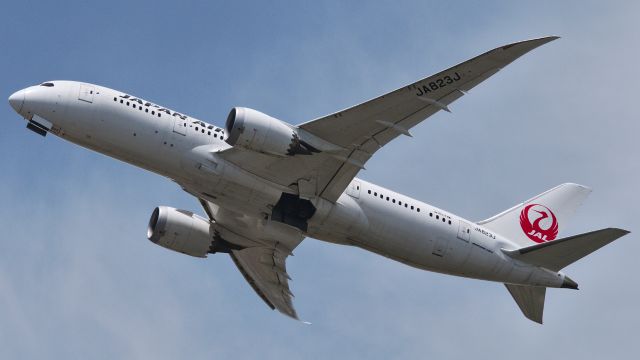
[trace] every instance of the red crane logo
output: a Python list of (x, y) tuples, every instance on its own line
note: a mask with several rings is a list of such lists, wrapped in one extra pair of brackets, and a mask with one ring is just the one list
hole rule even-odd
[(539, 243), (547, 242), (556, 239), (558, 232), (558, 224), (556, 216), (550, 209), (543, 205), (537, 204), (529, 204), (521, 211), (520, 218), (520, 224), (523, 231), (531, 241)]

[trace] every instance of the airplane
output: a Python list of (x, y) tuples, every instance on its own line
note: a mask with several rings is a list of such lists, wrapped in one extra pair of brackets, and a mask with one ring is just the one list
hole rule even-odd
[(151, 242), (171, 250), (195, 257), (206, 258), (209, 254), (226, 253), (258, 296), (270, 307), (294, 319), (299, 318), (293, 304), (285, 260), (306, 237), (337, 244), (359, 247), (416, 268), (446, 274), (503, 283), (527, 319), (542, 324), (546, 288), (578, 289), (578, 284), (560, 270), (629, 232), (623, 229), (608, 228), (562, 238), (557, 236), (590, 192), (588, 187), (572, 183), (562, 184), (483, 221), (471, 221), (444, 210), (356, 177), (374, 153), (399, 136), (411, 136), (410, 129), (439, 111), (450, 112), (449, 105), (522, 55), (557, 38), (553, 36), (513, 43), (499, 47), (433, 75), (353, 107), (298, 125), (290, 124), (250, 108), (233, 107), (222, 128), (126, 93), (90, 83), (71, 81), (49, 81), (14, 92), (8, 99), (11, 107), (27, 121), (27, 128), (44, 137), (50, 133), (68, 141), (171, 179), (185, 191), (198, 199), (207, 217), (202, 217), (191, 211), (160, 205), (153, 210), (147, 229), (147, 237)]

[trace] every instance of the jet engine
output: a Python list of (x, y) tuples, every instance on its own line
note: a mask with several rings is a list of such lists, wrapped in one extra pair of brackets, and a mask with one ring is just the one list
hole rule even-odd
[(155, 208), (150, 218), (147, 233), (148, 239), (154, 243), (169, 249), (175, 251), (191, 256), (204, 258), (209, 253), (214, 240), (214, 236), (209, 221), (189, 211), (182, 210), (164, 206), (160, 206)]
[(309, 155), (320, 151), (301, 138), (301, 130), (284, 122), (260, 112), (249, 108), (237, 107), (232, 109), (228, 116), (226, 121), (227, 143), (235, 147), (239, 147), (262, 153), (278, 156)]

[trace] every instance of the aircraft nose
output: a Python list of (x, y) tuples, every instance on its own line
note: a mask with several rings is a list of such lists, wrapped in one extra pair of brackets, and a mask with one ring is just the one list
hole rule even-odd
[(19, 114), (21, 110), (24, 103), (25, 95), (25, 91), (23, 90), (19, 90), (11, 95), (8, 99), (9, 103), (14, 110)]

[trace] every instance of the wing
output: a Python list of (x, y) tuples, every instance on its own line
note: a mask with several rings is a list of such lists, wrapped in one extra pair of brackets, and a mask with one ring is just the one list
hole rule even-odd
[(328, 153), (324, 152), (280, 158), (233, 148), (221, 153), (225, 158), (246, 170), (280, 185), (288, 186), (302, 197), (320, 196), (330, 201), (335, 201), (372, 155), (383, 146), (400, 135), (409, 135), (409, 130), (420, 122), (441, 110), (449, 111), (448, 105), (519, 57), (539, 46), (556, 39), (558, 37), (546, 37), (510, 44), (497, 48), (436, 74), (351, 108), (299, 125), (299, 128), (329, 143), (336, 145), (339, 150)]
[(269, 307), (295, 319), (299, 319), (292, 303), (293, 294), (290, 290), (288, 282), (290, 278), (286, 270), (286, 258), (292, 251), (304, 238), (299, 230), (279, 223), (262, 221), (258, 219), (249, 217), (221, 208), (215, 204), (199, 199), (209, 218), (213, 220), (216, 231), (216, 241), (231, 245), (223, 245), (225, 252), (229, 252), (234, 263), (252, 288)]
[(293, 296), (288, 285), (289, 276), (286, 272), (286, 267), (285, 263), (287, 255), (273, 248), (267, 247), (254, 247), (241, 250), (233, 250), (230, 255), (235, 264), (247, 281), (268, 306), (279, 311), (284, 314), (298, 320), (297, 314), (293, 306), (292, 301)]

